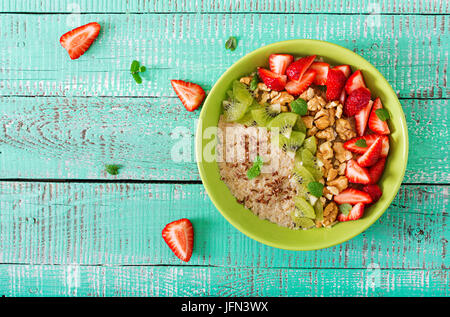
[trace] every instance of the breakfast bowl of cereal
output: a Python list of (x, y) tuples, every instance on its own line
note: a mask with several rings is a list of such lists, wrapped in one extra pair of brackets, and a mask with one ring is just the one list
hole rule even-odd
[(398, 192), (406, 167), (408, 151), (408, 140), (405, 116), (395, 93), (384, 77), (364, 58), (342, 46), (318, 40), (291, 40), (268, 45), (249, 53), (234, 64), (219, 78), (206, 99), (201, 112), (196, 133), (196, 157), (202, 181), (209, 196), (216, 207), (231, 224), (249, 237), (267, 245), (288, 250), (311, 250), (329, 247), (346, 241), (363, 232), (384, 213)]

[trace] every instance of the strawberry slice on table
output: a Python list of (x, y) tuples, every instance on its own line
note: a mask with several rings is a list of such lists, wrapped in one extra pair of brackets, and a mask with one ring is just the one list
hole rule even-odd
[(77, 59), (86, 52), (91, 45), (97, 37), (100, 31), (101, 27), (97, 22), (92, 22), (85, 25), (79, 27), (68, 32), (61, 36), (60, 40), (60, 44), (66, 49), (69, 55), (72, 60)]
[(380, 136), (367, 150), (364, 154), (357, 159), (357, 162), (359, 166), (364, 167), (368, 167), (373, 165), (377, 162), (380, 157), (381, 152), (382, 148), (382, 139)]
[(289, 94), (294, 95), (299, 95), (305, 91), (313, 82), (316, 75), (316, 71), (314, 70), (308, 70), (303, 76), (300, 80), (296, 81), (297, 80), (292, 80), (287, 83), (285, 87), (286, 90)]
[(367, 124), (370, 114), (373, 105), (373, 101), (369, 99), (367, 106), (362, 109), (357, 113), (355, 115), (355, 121), (356, 129), (359, 135), (363, 136), (366, 130)]
[(192, 223), (188, 219), (184, 218), (170, 223), (165, 226), (162, 232), (162, 236), (164, 240), (175, 254), (179, 258), (183, 261), (188, 262), (192, 256), (194, 239), (194, 233)]
[(382, 195), (382, 192), (380, 188), (377, 184), (370, 184), (363, 187), (362, 190), (370, 195), (374, 203), (378, 201)]
[(369, 175), (369, 171), (365, 168), (360, 166), (357, 162), (352, 159), (347, 162), (347, 165), (345, 173), (346, 177), (347, 177), (349, 182), (353, 183), (364, 184), (369, 184), (371, 180)]
[(376, 110), (380, 109), (384, 109), (383, 108), (380, 98), (376, 98), (371, 112), (370, 115), (368, 123), (370, 130), (379, 134), (387, 135), (391, 133), (390, 132), (387, 122), (380, 119), (376, 113)]
[(333, 67), (333, 69), (337, 69), (343, 72), (347, 79), (350, 76), (351, 72), (351, 67), (348, 65), (341, 65)]
[(362, 87), (352, 91), (347, 97), (344, 106), (344, 113), (345, 115), (350, 117), (355, 115), (356, 114), (361, 110), (366, 107), (367, 107), (371, 97), (371, 93), (369, 89)]
[[(354, 138), (344, 143), (344, 148), (352, 152), (360, 154), (364, 154), (371, 145), (380, 137), (381, 137), (382, 141), (382, 148), (380, 156), (385, 158), (388, 154), (389, 150), (389, 140), (388, 136), (375, 134), (371, 134), (366, 136), (358, 137)], [(361, 139), (362, 139), (366, 141), (367, 147), (360, 147), (356, 145), (356, 142)]]
[(359, 203), (368, 204), (372, 203), (372, 199), (370, 195), (368, 193), (352, 188), (347, 188), (339, 194), (335, 196), (334, 197), (334, 201), (338, 204), (342, 204), (347, 203), (353, 205), (354, 205)]
[(197, 84), (180, 80), (171, 80), (171, 83), (174, 90), (184, 106), (188, 111), (193, 111), (199, 107), (205, 97), (205, 92), (202, 87)]
[(313, 82), (316, 85), (326, 85), (328, 72), (330, 68), (330, 64), (323, 62), (316, 62), (312, 63), (309, 69), (311, 70), (315, 70), (316, 72), (316, 76)]
[(360, 219), (363, 216), (364, 212), (364, 204), (362, 203), (357, 203), (357, 204), (353, 206), (349, 213), (346, 215), (342, 213), (339, 213), (338, 218), (337, 216), (338, 221), (342, 222), (356, 220)]
[(355, 90), (362, 87), (367, 88), (361, 71), (357, 70), (348, 78), (346, 83), (345, 85), (345, 89), (348, 95), (349, 95)]
[(284, 75), (286, 70), (289, 65), (293, 62), (294, 58), (292, 55), (286, 54), (271, 54), (269, 58), (269, 62), (270, 68), (271, 71), (277, 74)]
[(384, 170), (386, 159), (387, 158), (380, 158), (380, 160), (373, 165), (373, 166), (369, 168), (369, 172), (370, 182), (369, 184), (374, 184), (378, 182), (381, 177)]
[(343, 72), (338, 69), (333, 68), (328, 71), (326, 83), (327, 88), (326, 91), (326, 97), (328, 101), (336, 100), (340, 100), (341, 94), (346, 82), (346, 78)]
[(271, 89), (276, 91), (280, 91), (284, 90), (287, 80), (287, 76), (278, 74), (263, 68), (258, 68), (258, 73), (260, 77), (263, 81), (266, 86)]
[(316, 57), (316, 55), (311, 55), (313, 56), (309, 56), (301, 58), (294, 62), (290, 64), (286, 70), (286, 74), (290, 80), (294, 80), (297, 81), (302, 78), (303, 75), (311, 65)]

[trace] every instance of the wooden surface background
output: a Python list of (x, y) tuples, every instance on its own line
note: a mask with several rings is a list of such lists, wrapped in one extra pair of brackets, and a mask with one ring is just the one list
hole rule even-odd
[[(449, 249), (449, 128), (447, 76), (450, 26), (448, 2), (443, 0), (299, 1), (290, 0), (78, 1), (9, 1), (0, 3), (0, 296), (271, 296), (450, 296)], [(380, 70), (398, 94), (407, 119), (410, 142), (408, 167), (400, 192), (384, 216), (365, 232), (346, 243), (327, 249), (309, 252), (284, 251), (265, 246), (246, 237), (229, 224), (212, 205), (201, 183), (193, 156), (193, 139), (198, 112), (190, 113), (183, 108), (170, 86), (170, 79), (184, 79), (198, 83), (208, 90), (228, 67), (245, 54), (266, 44), (292, 38), (309, 38), (325, 40), (342, 45), (360, 54)], [(184, 217), (190, 218), (195, 228), (195, 251), (189, 264), (179, 261), (163, 242), (160, 233), (166, 223)], [(81, 24), (98, 21), (103, 26), (99, 37), (86, 54), (72, 62), (58, 39), (76, 23)], [(171, 160), (170, 148), (177, 141), (173, 132), (176, 127), (184, 127), (192, 138), (192, 158), (190, 162), (175, 163)], [(148, 68), (142, 85), (135, 84), (129, 73), (129, 65), (135, 58)], [(103, 171), (107, 162), (124, 165), (119, 175), (113, 177)], [(224, 49), (224, 42), (231, 35), (238, 37), (238, 47), (233, 53)]]

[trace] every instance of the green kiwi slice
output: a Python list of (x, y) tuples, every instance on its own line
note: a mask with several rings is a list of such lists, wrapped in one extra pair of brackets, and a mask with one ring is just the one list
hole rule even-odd
[(238, 81), (234, 81), (233, 84), (233, 97), (240, 103), (247, 107), (248, 107), (253, 104), (254, 100), (253, 96), (252, 95), (249, 91), (246, 86)]
[(296, 122), (299, 117), (297, 114), (288, 112), (283, 112), (285, 113), (281, 113), (269, 122), (268, 127), (269, 128), (278, 128), (280, 133), (281, 134), (288, 138), (289, 138), (292, 131), (292, 129), (296, 123)]
[(305, 136), (305, 134), (301, 132), (297, 131), (292, 131), (289, 138), (288, 138), (283, 135), (279, 135), (279, 146), (285, 151), (296, 151), (300, 148), (303, 143)]
[(306, 201), (304, 197), (299, 196), (295, 196), (297, 197), (294, 197), (294, 201), (296, 208), (298, 208), (301, 213), (303, 216), (311, 219), (315, 219), (316, 215), (313, 207), (310, 203)]
[[(315, 136), (311, 136), (311, 137), (306, 138), (304, 144), (304, 148), (309, 150), (313, 155), (315, 155), (317, 150), (317, 140)], [(297, 120), (300, 121), (304, 121), (302, 120)]]
[(315, 222), (312, 219), (300, 216), (294, 211), (290, 213), (290, 215), (292, 220), (296, 225), (296, 226), (301, 228), (304, 229), (309, 229), (315, 226)]

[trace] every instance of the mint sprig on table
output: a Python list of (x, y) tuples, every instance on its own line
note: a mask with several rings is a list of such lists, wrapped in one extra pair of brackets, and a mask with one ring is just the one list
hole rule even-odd
[(136, 83), (140, 84), (142, 83), (142, 79), (139, 73), (142, 73), (146, 71), (146, 67), (140, 65), (139, 61), (133, 60), (130, 67), (130, 71)]
[(259, 156), (257, 156), (251, 168), (247, 170), (247, 176), (249, 180), (254, 178), (260, 175), (261, 171), (261, 167), (262, 167), (264, 163), (261, 157)]
[(226, 42), (225, 44), (225, 48), (230, 50), (233, 51), (236, 49), (237, 45), (237, 41), (236, 37), (232, 36), (230, 36)]
[(118, 175), (119, 173), (119, 169), (123, 166), (119, 165), (113, 164), (108, 164), (106, 165), (105, 166), (105, 170), (108, 174), (113, 175)]

